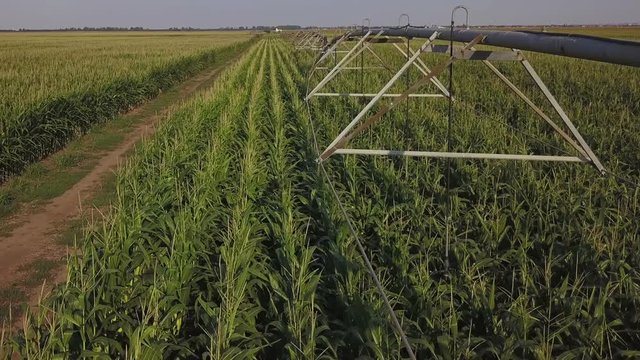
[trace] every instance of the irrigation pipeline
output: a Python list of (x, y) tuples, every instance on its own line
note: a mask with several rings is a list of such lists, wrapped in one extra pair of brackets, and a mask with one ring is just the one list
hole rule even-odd
[[(375, 283), (378, 293), (382, 298), (386, 308), (390, 315), (393, 326), (400, 337), (405, 348), (411, 360), (416, 360), (416, 356), (412, 349), (407, 337), (398, 319), (382, 284), (371, 262), (349, 215), (346, 210), (332, 181), (326, 170), (323, 162), (319, 162), (319, 166), (322, 172), (323, 176), (330, 188), (333, 196), (338, 205), (343, 216), (348, 226), (350, 232), (355, 241), (361, 256), (366, 265), (367, 271)], [(311, 127), (313, 137), (314, 149), (318, 159), (320, 156), (320, 150), (317, 140), (317, 136), (308, 99), (305, 102), (308, 116)], [(308, 94), (310, 81), (313, 70), (307, 73), (306, 84), (306, 91)]]
[[(412, 26), (405, 28), (388, 27), (380, 28), (370, 28), (366, 30), (381, 36), (389, 36), (415, 38), (428, 38), (437, 32), (437, 39), (458, 42), (470, 42), (479, 36), (484, 37), (478, 44), (536, 52), (621, 65), (640, 67), (640, 42), (620, 40), (583, 35), (534, 32), (530, 31), (504, 31), (477, 29), (454, 29), (450, 32), (441, 27), (421, 27)], [(349, 33), (349, 36), (364, 36), (365, 30), (357, 30)]]

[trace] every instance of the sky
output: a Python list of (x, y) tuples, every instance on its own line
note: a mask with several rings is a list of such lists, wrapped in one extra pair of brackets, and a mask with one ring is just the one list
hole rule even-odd
[(295, 24), (305, 26), (335, 26), (361, 24), (363, 18), (370, 18), (372, 25), (397, 25), (399, 14), (409, 13), (413, 25), (448, 24), (452, 7), (463, 4), (470, 10), (470, 25), (523, 24), (521, 25), (635, 23), (640, 22), (640, 0), (468, 0), (464, 1), (440, 0), (267, 0), (106, 0), (0, 0), (0, 29), (16, 29), (20, 28), (43, 29), (73, 27), (100, 27), (107, 26), (124, 27), (141, 26), (147, 28), (187, 27), (202, 28), (227, 27), (262, 25), (273, 26), (284, 24)]

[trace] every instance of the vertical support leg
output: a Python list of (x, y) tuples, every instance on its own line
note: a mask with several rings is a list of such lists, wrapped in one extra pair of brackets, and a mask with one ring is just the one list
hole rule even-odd
[(592, 150), (562, 108), (535, 70), (527, 60), (523, 60), (522, 64), (527, 71), (544, 94), (570, 131), (575, 138), (587, 154), (593, 164), (602, 174), (606, 174), (606, 170)]
[[(364, 94), (364, 51), (361, 51), (360, 54), (360, 67), (359, 71), (360, 83), (360, 89), (361, 94)], [(364, 49), (365, 48), (361, 49), (364, 50)], [(363, 46), (365, 45), (360, 45)]]
[[(408, 96), (406, 99), (405, 110), (404, 128), (403, 131), (405, 138), (408, 136), (409, 130), (409, 114), (410, 110), (409, 108), (410, 104), (409, 102), (410, 100)], [(410, 84), (410, 73), (411, 69), (409, 67), (405, 75), (405, 91), (408, 91)], [(406, 42), (406, 49), (407, 47), (406, 56), (406, 61), (410, 61), (410, 39), (411, 38), (407, 37)]]

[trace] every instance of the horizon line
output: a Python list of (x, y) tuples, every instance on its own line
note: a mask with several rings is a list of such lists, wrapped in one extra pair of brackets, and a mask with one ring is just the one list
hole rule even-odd
[[(152, 27), (130, 26), (126, 27), (112, 26), (102, 26), (92, 27), (88, 26), (78, 27), (42, 28), (34, 28), (0, 29), (0, 32), (11, 32), (64, 31), (165, 31), (203, 31), (222, 30), (231, 31), (262, 30), (280, 28), (289, 28), (293, 30), (304, 29), (336, 29), (351, 28), (355, 25), (326, 26), (308, 25), (309, 26), (292, 24), (284, 25), (246, 25), (204, 28), (205, 27), (179, 27), (175, 26), (167, 27)], [(470, 27), (565, 27), (631, 27), (640, 26), (640, 22), (624, 22), (620, 23), (576, 23), (554, 24), (485, 24), (473, 25)], [(417, 27), (443, 26), (447, 27), (450, 25), (442, 25), (432, 24), (430, 25), (411, 25)], [(390, 27), (383, 25), (372, 25), (369, 27)]]

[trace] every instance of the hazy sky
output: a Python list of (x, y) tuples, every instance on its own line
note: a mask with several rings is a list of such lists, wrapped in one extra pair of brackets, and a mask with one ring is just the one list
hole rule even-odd
[(235, 0), (229, 1), (213, 0), (0, 0), (0, 29), (21, 28), (48, 28), (98, 26), (117, 26), (121, 27), (140, 26), (151, 28), (182, 27), (199, 27), (203, 28), (233, 26), (293, 24), (326, 26), (360, 24), (364, 17), (372, 18), (372, 25), (396, 25), (401, 12), (410, 14), (412, 24), (446, 24), (449, 20), (451, 8), (461, 3), (470, 9), (470, 24), (546, 24), (615, 23), (640, 22), (640, 0), (394, 0)]

